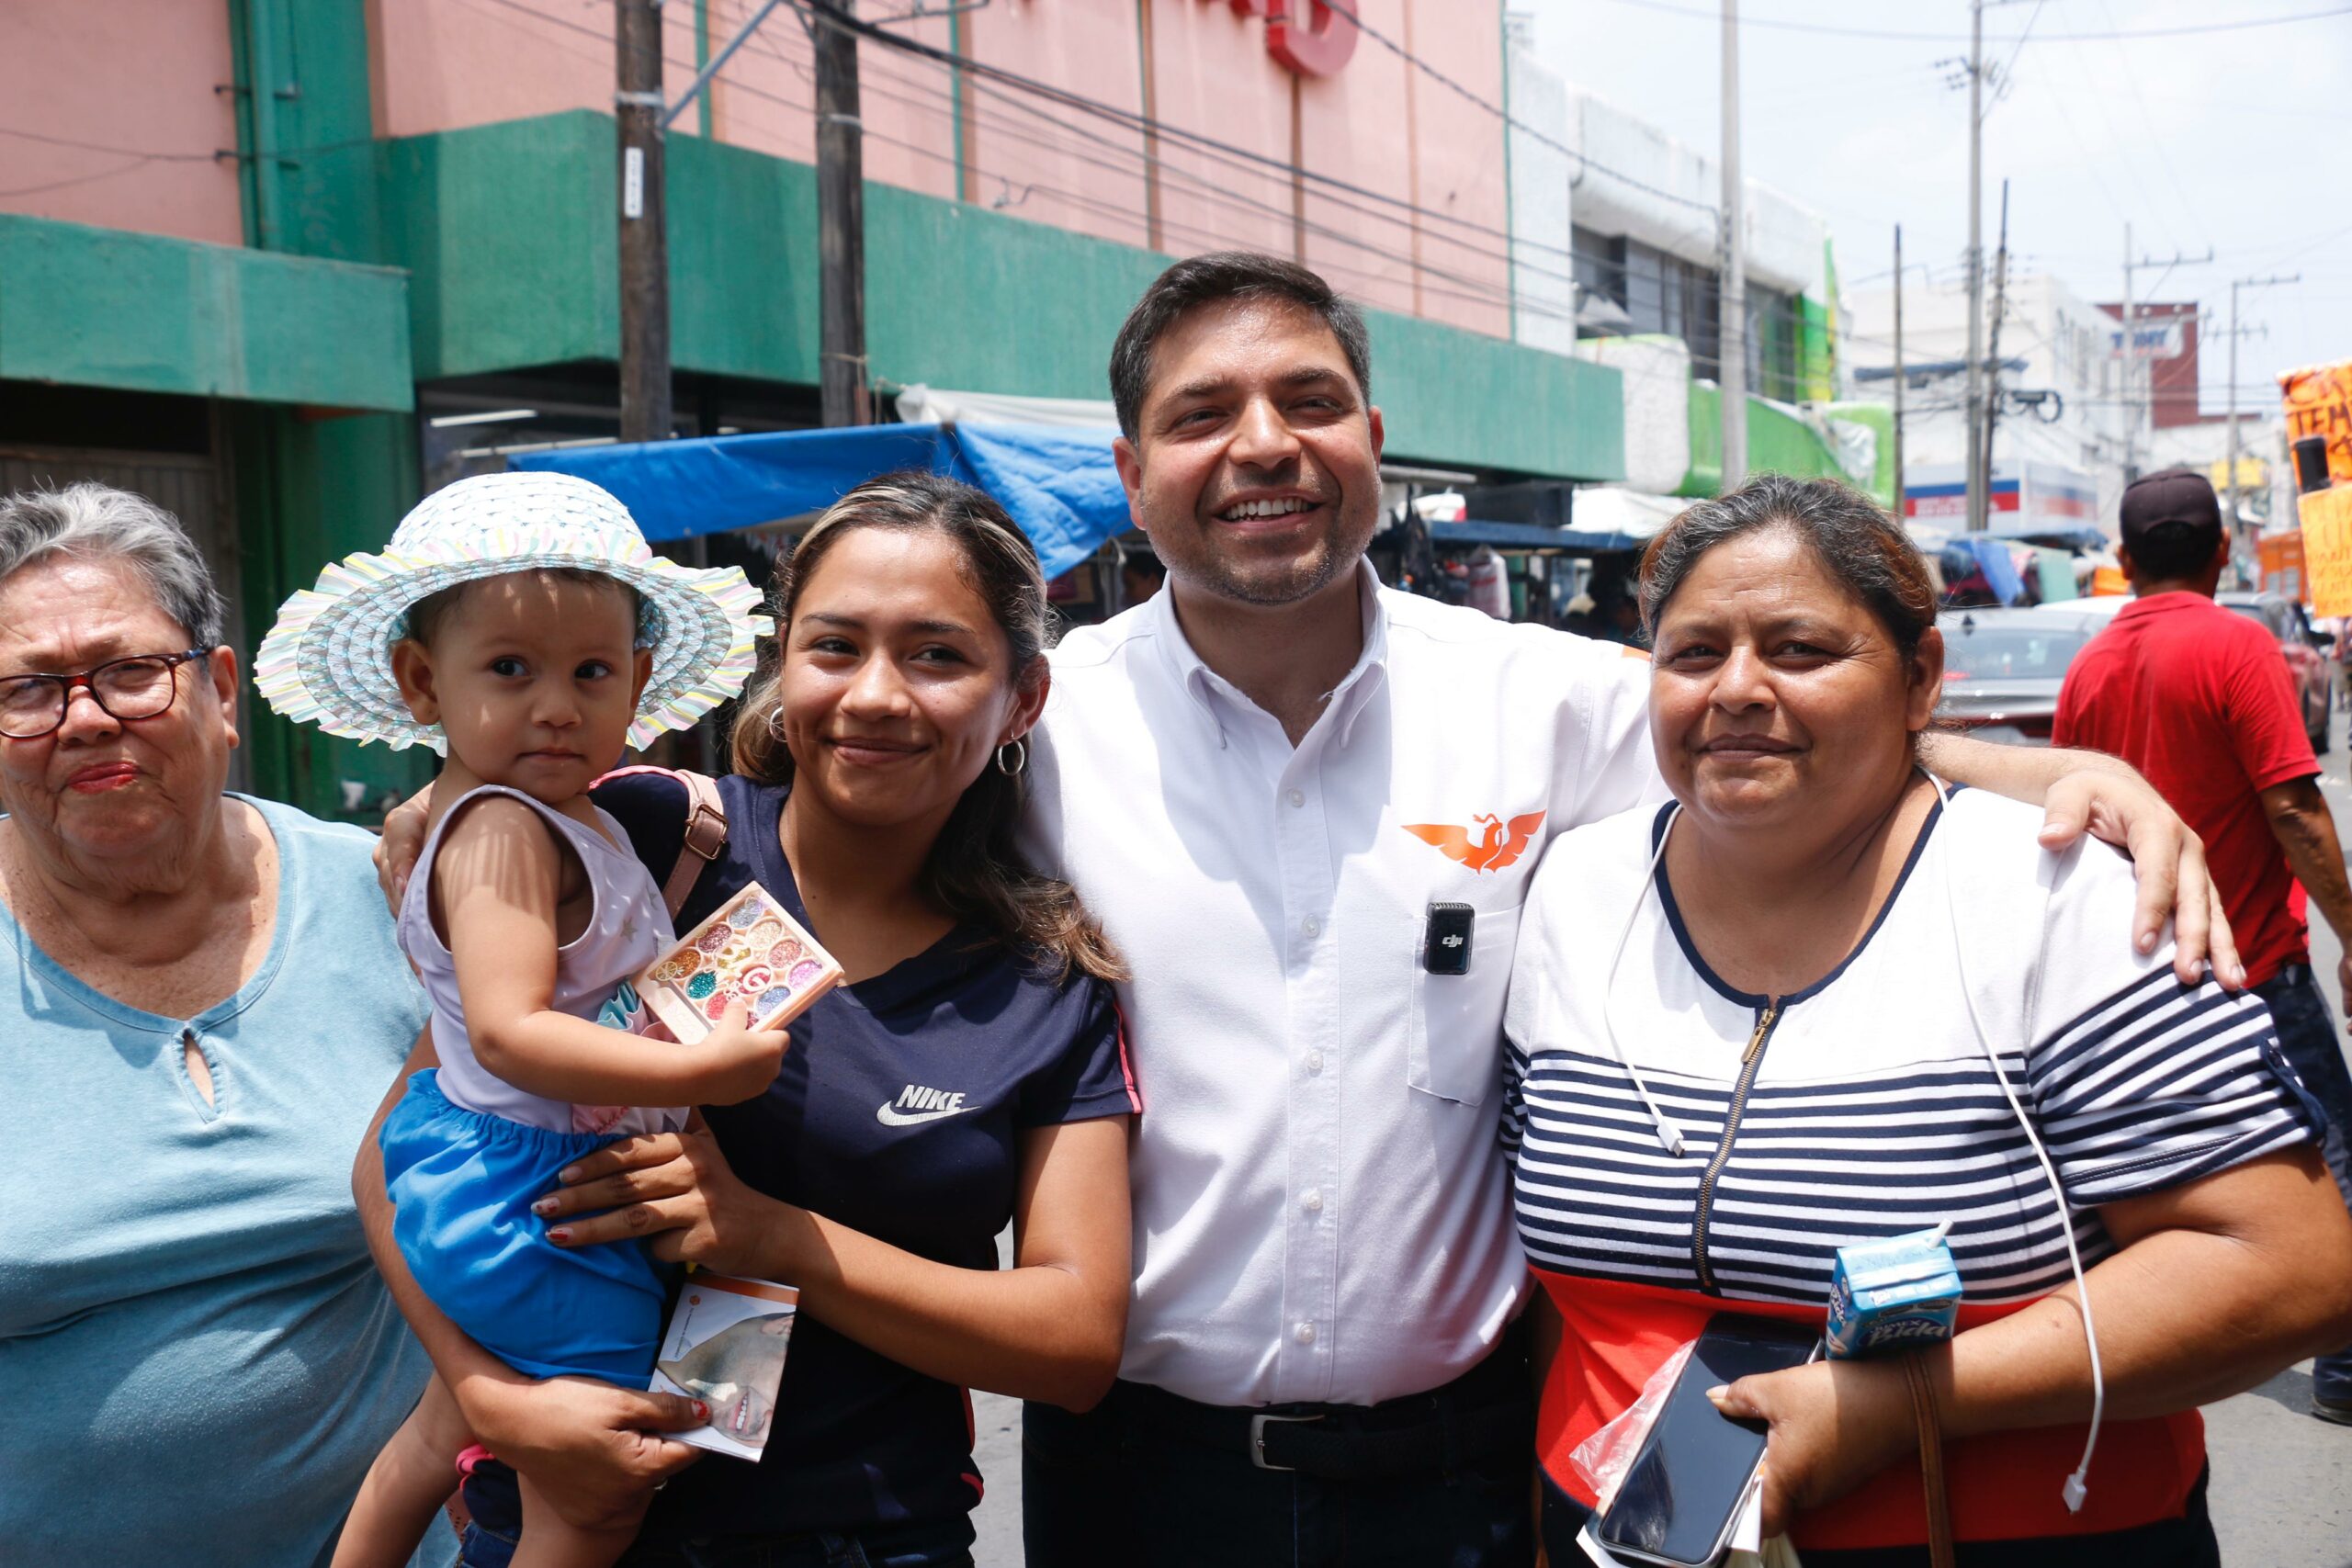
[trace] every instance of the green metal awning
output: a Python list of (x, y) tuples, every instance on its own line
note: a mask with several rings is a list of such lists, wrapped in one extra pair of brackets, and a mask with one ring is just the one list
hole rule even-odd
[(0, 215), (0, 378), (357, 411), (406, 412), (413, 408), (407, 275), (401, 271), (13, 215)]

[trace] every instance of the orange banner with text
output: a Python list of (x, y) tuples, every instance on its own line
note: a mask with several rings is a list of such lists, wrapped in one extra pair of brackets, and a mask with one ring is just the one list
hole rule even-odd
[(2326, 441), (2330, 478), (2338, 485), (2352, 483), (2352, 361), (2309, 367), (2279, 375), (2289, 442), (2309, 435), (2322, 435)]
[(2352, 616), (2352, 485), (2341, 485), (2303, 494), (2299, 499), (2303, 562), (2312, 615), (2321, 617)]

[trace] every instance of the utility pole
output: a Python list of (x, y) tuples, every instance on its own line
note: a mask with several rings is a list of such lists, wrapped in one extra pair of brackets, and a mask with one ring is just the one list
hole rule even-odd
[(2240, 445), (2237, 401), (2238, 345), (2241, 333), (2239, 320), (2239, 292), (2242, 288), (2260, 288), (2301, 282), (2300, 274), (2287, 276), (2233, 279), (2231, 285), (2231, 316), (2228, 368), (2229, 397), (2227, 454), (2227, 520), (2233, 534), (2238, 523), (2240, 489), (2238, 478)]
[[(2177, 265), (2211, 264), (2215, 258), (2211, 246), (2203, 257), (2191, 257), (2177, 251), (2173, 257), (2161, 260), (2148, 256), (2133, 262), (2130, 224), (2125, 227), (2124, 285), (2124, 385), (2125, 446), (2124, 478), (2127, 485), (2134, 476), (2137, 456), (2136, 434), (2139, 408), (2137, 370), (2142, 357), (2136, 341), (2137, 305), (2132, 278), (2135, 270), (2162, 267), (2157, 285)], [(2153, 412), (2153, 394), (2147, 400)]]
[(814, 14), (808, 17), (814, 51), (817, 177), (820, 209), (820, 394), (823, 423), (827, 427), (870, 423), (864, 300), (865, 235), (863, 219), (862, 129), (856, 36), (842, 21), (852, 15), (854, 0), (809, 0)]
[(1903, 329), (1903, 295), (1904, 273), (1900, 223), (1894, 226), (1894, 367), (1893, 468), (1894, 508), (1898, 523), (1906, 515), (1904, 448), (1904, 404), (1906, 378), (1905, 365)]
[(1726, 491), (1738, 487), (1747, 469), (1744, 234), (1738, 95), (1738, 39), (1737, 0), (1723, 0), (1722, 78), (1722, 218), (1724, 258), (1719, 308), (1722, 489)]
[(2135, 305), (2132, 290), (2133, 267), (2131, 227), (2128, 220), (2124, 227), (2125, 249), (2123, 266), (2124, 295), (2122, 389), (2123, 393), (2124, 443), (2123, 482), (2128, 486), (2135, 477), (2137, 411), (2135, 376), (2137, 361)]
[[(1972, 481), (1985, 498), (1988, 523), (1994, 464), (1993, 449), (1999, 408), (1999, 336), (2006, 306), (2007, 242), (2009, 182), (2005, 176), (2002, 186), (2001, 214), (1996, 267), (1995, 297), (1986, 355), (1986, 389), (1984, 414), (1984, 434), (1981, 457), (1983, 469), (1981, 483), (1972, 475)], [(2021, 484), (2019, 500), (2022, 505), (2023, 492)]]
[(673, 434), (664, 188), (662, 62), (659, 0), (616, 0), (617, 71), (616, 103), (619, 149), (620, 437), (625, 442), (662, 441)]
[(1981, 232), (1981, 182), (1984, 64), (1982, 45), (1984, 0), (1972, 0), (1972, 45), (1968, 71), (1970, 84), (1969, 233), (1966, 264), (1968, 307), (1966, 383), (1967, 418), (1966, 531), (1980, 533), (1986, 527), (1986, 496), (1982, 481), (1984, 422), (1983, 347), (1983, 276)]

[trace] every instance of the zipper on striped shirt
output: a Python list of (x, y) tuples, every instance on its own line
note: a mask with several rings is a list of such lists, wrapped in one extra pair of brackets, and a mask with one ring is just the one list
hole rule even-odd
[(1717, 1179), (1728, 1160), (1760, 1062), (1761, 1055), (1781, 1013), (1781, 998), (1773, 998), (1760, 1012), (1742, 1057), (1742, 1069), (1727, 1111), (1718, 1146), (1702, 1176), (1699, 1190), (1692, 1248), (1693, 1263), (1704, 1292), (1721, 1295), (1712, 1269), (1707, 1247), (1713, 1201)]

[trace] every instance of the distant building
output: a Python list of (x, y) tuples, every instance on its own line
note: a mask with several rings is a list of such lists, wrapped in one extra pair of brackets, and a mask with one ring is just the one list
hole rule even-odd
[[(1711, 495), (1721, 486), (1721, 179), (1718, 164), (1631, 111), (1560, 79), (1514, 39), (1509, 60), (1511, 170), (1516, 336), (1608, 364), (1624, 373), (1626, 485), (1659, 494)], [(1838, 291), (1828, 225), (1819, 215), (1752, 178), (1744, 196), (1749, 470), (1838, 475), (1891, 496), (1892, 454), (1883, 411), (1842, 404)]]
[[(2147, 409), (2127, 396), (2113, 321), (2101, 308), (2049, 275), (2011, 270), (1997, 344), (1999, 413), (1994, 423), (1992, 454), (1996, 474), (2042, 477), (2045, 494), (2085, 492), (2091, 498), (2091, 520), (2111, 536), (2128, 456), (2143, 471), (2151, 466), (2153, 429)], [(1909, 284), (1904, 292), (1905, 450), (1908, 500), (1942, 504), (1940, 468), (1960, 474), (1966, 459), (1967, 295), (1960, 280)], [(1846, 340), (1847, 366), (1855, 396), (1891, 407), (1894, 400), (1894, 291), (1882, 287), (1851, 295), (1852, 321)], [(1992, 354), (1988, 307), (1987, 352)], [(2004, 526), (1996, 513), (1988, 525)]]

